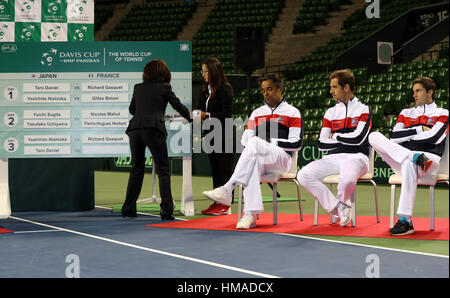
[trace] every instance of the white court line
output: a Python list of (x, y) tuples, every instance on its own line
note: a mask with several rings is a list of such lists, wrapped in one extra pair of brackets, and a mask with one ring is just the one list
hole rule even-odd
[(190, 261), (220, 268), (239, 272), (264, 278), (280, 278), (277, 276), (271, 275), (253, 271), (231, 266), (199, 259), (185, 256), (177, 254), (171, 253), (136, 245), (107, 238), (76, 231), (58, 227), (17, 217), (10, 216), (10, 218), (46, 227), (79, 235), (108, 242), (120, 245), (138, 249), (150, 252)]
[(40, 230), (24, 231), (14, 231), (14, 234), (18, 234), (33, 233), (51, 232), (61, 232), (60, 230), (56, 230), (52, 229), (54, 230)]
[[(305, 236), (301, 235), (282, 233), (272, 233), (275, 234), (300, 238), (315, 240), (327, 242), (343, 244), (371, 248), (393, 251), (407, 253), (423, 255), (428, 256), (445, 258), (449, 259), (449, 256), (443, 255), (433, 254), (421, 252), (391, 248), (379, 246), (376, 246), (364, 244), (349, 242), (334, 240), (318, 238)], [(141, 213), (137, 213), (140, 214), (152, 216), (158, 216), (156, 215), (145, 213)], [(113, 209), (108, 207), (97, 206), (95, 207), (106, 209)], [(175, 219), (182, 220), (189, 220), (187, 219), (177, 218)]]
[(371, 245), (357, 243), (349, 242), (334, 240), (318, 238), (305, 236), (301, 235), (282, 233), (273, 233), (275, 234), (293, 237), (308, 239), (316, 240), (335, 243), (364, 247), (371, 248), (393, 251), (407, 253), (416, 254), (435, 257), (445, 258), (449, 259), (449, 256), (420, 252), (405, 250), (398, 249)]

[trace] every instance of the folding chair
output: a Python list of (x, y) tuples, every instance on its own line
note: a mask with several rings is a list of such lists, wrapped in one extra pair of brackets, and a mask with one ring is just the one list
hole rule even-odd
[[(279, 182), (284, 181), (290, 181), (295, 183), (297, 188), (297, 194), (299, 206), (300, 221), (303, 221), (303, 218), (301, 205), (300, 186), (296, 178), (297, 172), (297, 168), (298, 152), (296, 152), (292, 158), (292, 162), (288, 173), (265, 173), (261, 178), (261, 183), (269, 183), (273, 184), (273, 224), (276, 225), (277, 223), (277, 186)], [(242, 195), (243, 187), (242, 183), (239, 187), (238, 204), (238, 221), (242, 215)]]
[[(378, 224), (380, 221), (379, 217), (378, 202), (378, 198), (376, 184), (372, 179), (374, 175), (374, 160), (375, 154), (374, 149), (370, 146), (369, 153), (369, 167), (368, 172), (357, 180), (357, 183), (362, 182), (369, 182), (374, 186), (375, 208), (376, 212), (377, 222)], [(330, 175), (321, 180), (325, 184), (329, 184), (330, 191), (332, 191), (332, 184), (339, 184), (339, 175)], [(356, 189), (352, 196), (351, 200), (352, 208), (352, 226), (355, 227), (356, 225)], [(318, 200), (315, 200), (314, 213), (314, 226), (318, 225), (318, 218), (319, 204)]]
[[(447, 135), (445, 142), (445, 148), (444, 153), (440, 161), (440, 167), (436, 175), (432, 177), (425, 177), (418, 179), (417, 185), (429, 186), (430, 190), (430, 230), (434, 231), (435, 227), (435, 214), (434, 191), (434, 187), (436, 183), (445, 183), (449, 186), (449, 136)], [(401, 185), (402, 180), (401, 175), (394, 174), (390, 176), (389, 180), (389, 184), (391, 184), (390, 212), (390, 228), (394, 227), (394, 221), (395, 217), (394, 213), (395, 203), (395, 197), (396, 185)]]

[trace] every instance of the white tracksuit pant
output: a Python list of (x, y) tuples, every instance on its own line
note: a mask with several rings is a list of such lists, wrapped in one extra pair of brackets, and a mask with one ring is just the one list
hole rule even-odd
[(255, 136), (248, 140), (244, 149), (241, 154), (236, 166), (233, 174), (229, 181), (224, 186), (230, 194), (234, 186), (242, 184), (245, 186), (243, 194), (244, 200), (244, 211), (252, 214), (256, 214), (260, 213), (264, 210), (260, 185), (260, 178), (265, 173), (289, 172), (292, 157), (281, 148), (262, 139)]
[[(336, 154), (326, 155), (321, 159), (313, 161), (301, 169), (297, 175), (297, 179), (302, 186), (318, 200), (321, 205), (327, 212), (331, 212), (335, 208), (339, 202), (351, 206), (350, 198), (355, 190), (357, 179), (368, 172), (369, 160), (367, 156), (361, 153), (338, 153)], [(339, 183), (337, 187), (337, 195), (335, 196), (326, 185), (321, 182), (326, 176), (339, 174)]]
[[(414, 204), (416, 196), (417, 182), (419, 178), (435, 175), (439, 169), (440, 157), (434, 154), (418, 151), (412, 151), (388, 139), (382, 134), (378, 132), (374, 132), (369, 135), (369, 143), (387, 164), (393, 169), (395, 173), (401, 175), (402, 179), (402, 184), (397, 214), (401, 215), (412, 216)], [(415, 153), (425, 153), (426, 156), (434, 162), (426, 174), (425, 172), (412, 161)]]

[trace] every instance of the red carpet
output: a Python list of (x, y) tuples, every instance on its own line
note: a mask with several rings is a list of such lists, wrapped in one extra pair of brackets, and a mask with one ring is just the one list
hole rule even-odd
[[(449, 218), (437, 218), (435, 221), (435, 231), (429, 231), (429, 218), (413, 218), (415, 234), (404, 236), (391, 236), (389, 232), (389, 217), (380, 217), (380, 221), (377, 225), (375, 216), (357, 216), (357, 226), (352, 228), (350, 223), (342, 229), (339, 224), (331, 225), (329, 215), (319, 215), (319, 226), (313, 226), (313, 214), (304, 214), (304, 219), (301, 223), (298, 214), (278, 214), (278, 224), (273, 226), (273, 215), (270, 213), (264, 213), (259, 216), (256, 228), (238, 231), (299, 234), (320, 235), (331, 235), (344, 236), (367, 237), (392, 238), (426, 239), (437, 240), (449, 240)], [(224, 230), (235, 230), (237, 214), (223, 216), (215, 216), (197, 219), (156, 224), (146, 226), (157, 227), (195, 229)]]
[(3, 233), (13, 233), (13, 231), (8, 230), (1, 227), (0, 228), (0, 234)]

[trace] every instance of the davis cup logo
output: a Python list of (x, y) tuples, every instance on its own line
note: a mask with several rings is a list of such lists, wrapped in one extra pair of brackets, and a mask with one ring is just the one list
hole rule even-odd
[(79, 28), (78, 28), (73, 32), (73, 36), (72, 37), (74, 41), (83, 41), (86, 35), (88, 29), (87, 26), (83, 26)]
[(52, 26), (47, 32), (47, 39), (52, 41), (56, 41), (57, 40), (61, 30), (61, 26), (57, 25), (56, 26)]
[(41, 62), (40, 60), (41, 65), (44, 65), (51, 66), (54, 62), (57, 55), (57, 50), (53, 48), (51, 48), (50, 51), (46, 52), (43, 53), (41, 57)]
[(71, 15), (74, 16), (79, 16), (83, 15), (83, 13), (87, 5), (87, 0), (80, 0), (74, 2), (71, 10), (70, 11)]
[(185, 52), (189, 51), (189, 44), (180, 44), (179, 48), (181, 52), (182, 51)]
[(30, 41), (32, 39), (32, 35), (35, 30), (35, 26), (31, 24), (29, 25), (28, 25), (22, 29), (19, 36), (22, 41)]
[(0, 14), (4, 14), (6, 10), (8, 2), (8, 0), (0, 0)]
[(4, 24), (0, 24), (0, 41), (4, 40), (6, 39), (6, 35), (8, 30), (8, 25)]
[(61, 0), (57, 0), (55, 1), (51, 1), (48, 3), (47, 12), (48, 14), (53, 15), (59, 15), (61, 12)]
[(27, 14), (31, 12), (34, 6), (34, 4), (35, 0), (29, 0), (25, 1), (22, 1), (22, 5), (20, 7), (21, 12)]

